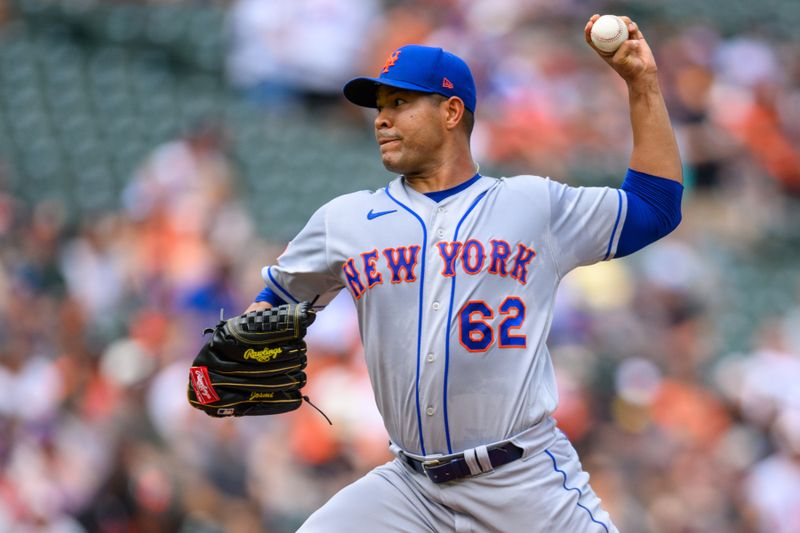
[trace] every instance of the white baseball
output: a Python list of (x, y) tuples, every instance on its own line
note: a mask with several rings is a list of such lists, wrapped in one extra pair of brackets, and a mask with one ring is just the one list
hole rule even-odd
[(628, 39), (628, 30), (626, 25), (623, 20), (616, 16), (612, 15), (603, 15), (596, 20), (593, 25), (590, 34), (592, 42), (596, 48), (604, 52), (615, 52), (623, 42)]

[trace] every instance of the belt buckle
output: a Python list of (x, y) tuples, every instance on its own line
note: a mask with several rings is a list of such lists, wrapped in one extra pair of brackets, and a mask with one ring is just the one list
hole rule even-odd
[(448, 475), (444, 474), (444, 478), (441, 477), (442, 473), (438, 472), (438, 468), (445, 466), (450, 462), (449, 460), (431, 459), (422, 462), (422, 469), (425, 475), (432, 481), (437, 484), (447, 480)]
[(446, 464), (451, 461), (443, 461), (439, 459), (430, 459), (432, 460), (421, 461), (424, 470), (428, 470), (428, 469)]

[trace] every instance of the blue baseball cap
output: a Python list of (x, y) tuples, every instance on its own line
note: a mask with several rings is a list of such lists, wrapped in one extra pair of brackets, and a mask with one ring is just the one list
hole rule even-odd
[(350, 101), (359, 106), (375, 108), (377, 88), (381, 85), (427, 93), (437, 93), (449, 98), (455, 96), (460, 98), (468, 110), (474, 113), (476, 105), (476, 92), (475, 83), (468, 65), (459, 57), (440, 48), (417, 45), (406, 45), (396, 50), (390, 55), (377, 78), (361, 77), (349, 81), (343, 88), (344, 95)]

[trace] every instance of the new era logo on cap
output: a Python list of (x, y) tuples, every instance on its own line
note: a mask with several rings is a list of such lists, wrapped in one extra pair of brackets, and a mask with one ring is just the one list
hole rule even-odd
[(376, 107), (376, 94), (378, 86), (383, 85), (419, 92), (441, 94), (447, 97), (457, 97), (461, 99), (468, 110), (474, 112), (476, 105), (476, 88), (470, 69), (462, 59), (440, 48), (417, 45), (405, 45), (390, 54), (377, 78), (361, 77), (353, 79), (344, 86), (344, 94), (351, 102), (364, 107)]

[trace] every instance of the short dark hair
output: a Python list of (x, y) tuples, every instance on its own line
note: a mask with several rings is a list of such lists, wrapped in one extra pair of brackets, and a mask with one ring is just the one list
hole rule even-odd
[(473, 112), (465, 108), (461, 123), (464, 128), (468, 140), (470, 139), (474, 128), (475, 122), (475, 117)]

